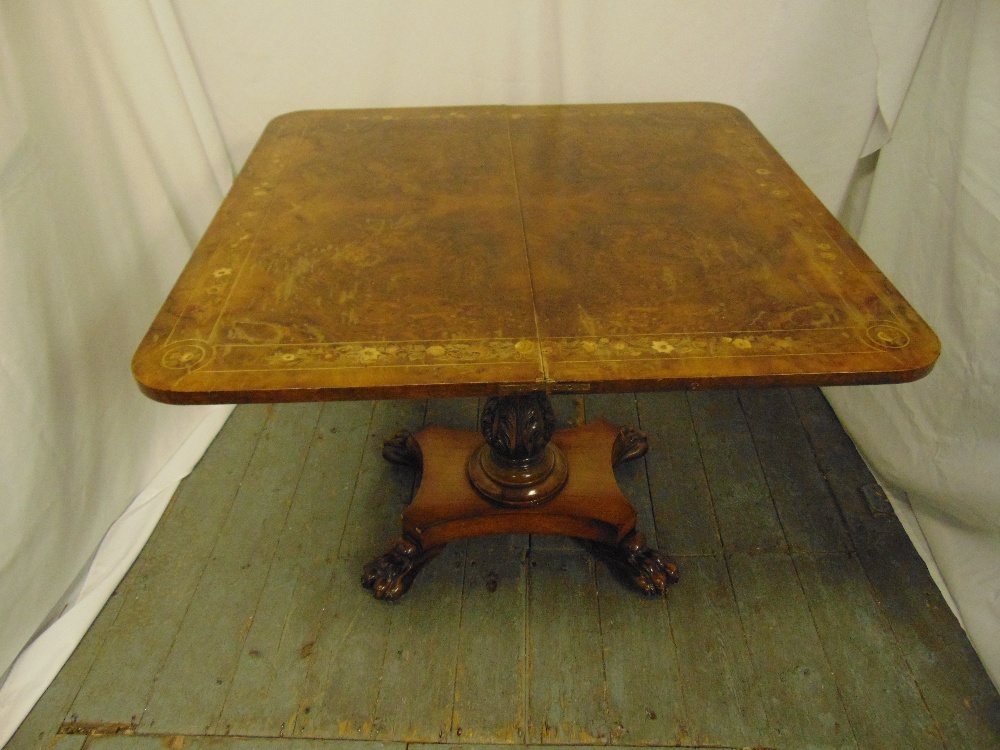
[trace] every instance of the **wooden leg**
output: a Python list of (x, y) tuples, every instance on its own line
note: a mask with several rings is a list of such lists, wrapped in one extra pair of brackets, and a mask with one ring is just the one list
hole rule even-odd
[(362, 584), (371, 590), (377, 599), (396, 600), (408, 591), (418, 572), (442, 551), (444, 545), (429, 549), (424, 549), (419, 542), (404, 535), (396, 539), (387, 551), (370, 562), (363, 568)]
[(622, 463), (639, 458), (645, 455), (648, 450), (648, 435), (630, 426), (621, 428), (613, 443), (611, 460), (613, 468)]
[(593, 546), (595, 554), (610, 565), (644, 594), (649, 595), (658, 595), (664, 593), (668, 585), (676, 583), (679, 579), (677, 566), (658, 551), (647, 546), (645, 537), (641, 532), (633, 531), (617, 545), (604, 545), (596, 542)]
[(386, 460), (421, 471), (420, 487), (402, 515), (402, 536), (383, 554), (364, 567), (363, 582), (379, 599), (397, 599), (408, 590), (420, 569), (451, 541), (462, 538), (498, 534), (525, 533), (567, 535), (594, 542), (594, 553), (609, 563), (645, 594), (658, 594), (677, 579), (677, 567), (647, 545), (644, 536), (635, 530), (636, 513), (616, 483), (613, 466), (646, 454), (647, 435), (632, 428), (617, 429), (602, 421), (555, 432), (551, 405), (545, 394), (489, 398), (483, 410), (482, 434), (430, 427), (415, 434), (402, 431), (386, 441), (383, 451)]
[(422, 469), (423, 461), (420, 447), (413, 434), (406, 430), (400, 430), (394, 435), (384, 441), (382, 454), (385, 459), (391, 463), (409, 467), (417, 471)]

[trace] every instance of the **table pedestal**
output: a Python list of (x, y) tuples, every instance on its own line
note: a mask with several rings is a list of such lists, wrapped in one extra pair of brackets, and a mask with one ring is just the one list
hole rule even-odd
[(643, 593), (657, 595), (677, 579), (677, 567), (647, 545), (643, 534), (636, 530), (636, 512), (617, 486), (613, 471), (615, 465), (646, 454), (646, 435), (629, 427), (618, 429), (603, 421), (555, 432), (554, 415), (545, 393), (490, 398), (485, 404), (481, 424), (483, 434), (431, 427), (414, 434), (403, 431), (386, 441), (383, 454), (387, 460), (421, 471), (419, 490), (402, 515), (402, 534), (386, 552), (365, 566), (362, 581), (378, 598), (397, 599), (408, 590), (419, 570), (455, 539), (496, 534), (524, 533), (565, 535), (591, 541), (595, 554), (614, 566)]

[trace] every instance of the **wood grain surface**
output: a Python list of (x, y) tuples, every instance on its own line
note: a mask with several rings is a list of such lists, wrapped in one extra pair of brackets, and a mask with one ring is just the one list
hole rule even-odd
[(903, 382), (926, 375), (940, 351), (934, 334), (743, 114), (727, 105), (698, 103), (312, 111), (285, 114), (270, 123), (134, 357), (133, 371), (147, 395), (171, 403), (260, 402), (472, 396), (529, 391), (606, 392), (768, 385)]

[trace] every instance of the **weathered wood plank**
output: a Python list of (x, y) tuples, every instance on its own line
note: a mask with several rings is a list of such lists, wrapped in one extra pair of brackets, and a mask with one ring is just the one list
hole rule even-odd
[(721, 541), (688, 401), (685, 392), (637, 393), (637, 404), (641, 429), (649, 435), (650, 447), (645, 459), (652, 507), (657, 533), (656, 541), (660, 549), (674, 555), (700, 555), (722, 553)]
[(105, 605), (93, 624), (88, 630), (70, 658), (4, 747), (4, 750), (30, 750), (34, 748), (57, 748), (61, 750), (74, 750), (71, 744), (56, 736), (81, 686), (99, 655), (125, 600), (128, 580), (126, 579)]
[(528, 607), (528, 741), (537, 743), (604, 744), (609, 742), (614, 721), (608, 711), (597, 594), (592, 557), (586, 552), (541, 551), (533, 547), (529, 558)]
[[(437, 744), (411, 743), (407, 746), (407, 750), (496, 750), (497, 745), (468, 743), (454, 744)], [(580, 750), (583, 745), (559, 744), (530, 744), (526, 745), (518, 745), (519, 750)], [(709, 750), (772, 750), (769, 748), (750, 748), (726, 745), (712, 745)], [(682, 745), (657, 745), (657, 747), (668, 748), (676, 748), (680, 750), (691, 750), (692, 745), (686, 744)], [(626, 745), (615, 745), (615, 747), (630, 747)], [(641, 745), (636, 747), (649, 747)]]
[(923, 703), (915, 681), (898, 647), (889, 623), (879, 612), (863, 570), (857, 560), (845, 554), (795, 555), (793, 559), (837, 686), (859, 746), (868, 750), (893, 750), (904, 747), (908, 750), (939, 749), (944, 747), (934, 722)]
[[(479, 538), (463, 542), (465, 553), (462, 598), (450, 739), (464, 742), (517, 743), (524, 742), (526, 608), (528, 535), (521, 534)], [(439, 424), (457, 429), (478, 430), (478, 409), (467, 407), (461, 411), (452, 410), (438, 417), (436, 402), (428, 403), (428, 422), (433, 411)], [(445, 400), (442, 404), (455, 404), (455, 400)]]
[(786, 389), (742, 390), (739, 395), (768, 486), (790, 549), (798, 552), (821, 551), (844, 551), (850, 548), (849, 536), (835, 501), (819, 467), (802, 424)]
[(469, 541), (466, 551), (451, 736), (456, 742), (523, 743), (525, 738), (526, 656), (527, 535), (513, 535), (481, 538)]
[(411, 498), (415, 479), (412, 469), (391, 464), (382, 458), (382, 447), (384, 440), (403, 428), (415, 433), (423, 425), (426, 407), (425, 401), (380, 401), (375, 404), (364, 453), (346, 523), (347, 530), (338, 551), (339, 556), (356, 558), (364, 563), (381, 553), (400, 532), (400, 514)]
[[(411, 743), (407, 746), (407, 750), (496, 750), (497, 745), (468, 743), (454, 744), (437, 744)], [(580, 750), (581, 745), (541, 744), (518, 745), (523, 750)], [(710, 750), (770, 750), (766, 748), (759, 749), (734, 746), (712, 745)], [(685, 748), (689, 750), (693, 746), (685, 744), (686, 745), (661, 745), (658, 747), (669, 748)], [(621, 745), (616, 745), (616, 747), (628, 747)]]
[(858, 556), (875, 591), (876, 599), (917, 682), (924, 702), (948, 748), (977, 748), (1000, 747), (1000, 696), (954, 616), (930, 576), (922, 560), (906, 539), (884, 549), (863, 550)]
[[(348, 480), (352, 483), (351, 499), (344, 534), (339, 543), (339, 559), (332, 573), (323, 620), (307, 659), (309, 663), (300, 701), (295, 713), (293, 734), (306, 737), (373, 737), (376, 732), (376, 712), (390, 629), (394, 614), (394, 606), (376, 600), (360, 584), (361, 569), (364, 563), (382, 551), (399, 532), (399, 515), (411, 498), (415, 479), (412, 470), (389, 464), (381, 455), (383, 441), (401, 428), (416, 432), (423, 424), (428, 411), (425, 401), (376, 402), (369, 424), (359, 471)], [(424, 574), (415, 583), (414, 593), (420, 588)]]
[[(417, 741), (445, 741), (454, 733), (454, 701), (462, 609), (463, 583), (467, 542), (460, 540), (448, 545), (445, 552), (420, 573), (413, 591), (393, 612), (376, 717), (376, 728), (380, 736)], [(478, 403), (477, 399), (429, 399), (427, 403), (424, 426), (433, 424), (454, 429), (477, 431)]]
[(148, 542), (119, 589), (122, 609), (108, 631), (108, 636), (73, 703), (66, 721), (110, 722), (138, 724), (160, 670), (167, 657), (199, 581), (230, 513), (255, 451), (262, 430), (272, 429), (277, 416), (271, 407), (260, 405), (238, 406), (189, 477), (183, 481)]
[(336, 563), (336, 551), (341, 540), (373, 410), (372, 402), (332, 402), (323, 406), (287, 518), (222, 711), (209, 730), (216, 733), (255, 736), (277, 736), (290, 733), (302, 697), (300, 693), (312, 660), (326, 656), (315, 653), (314, 645), (328, 606), (337, 607), (337, 602), (329, 602), (329, 581)]
[(51, 746), (50, 750), (81, 750), (88, 738), (84, 735), (59, 735)]
[(614, 576), (605, 566), (597, 565), (597, 577), (604, 664), (610, 714), (617, 718), (611, 730), (611, 743), (618, 745), (662, 745), (679, 744), (687, 740), (686, 716), (677, 663), (678, 659), (664, 597), (644, 597)]
[[(794, 557), (803, 591), (786, 555), (732, 556), (732, 577), (719, 557), (682, 557), (682, 580), (663, 599), (641, 600), (570, 540), (563, 550), (532, 550), (533, 572), (521, 567), (527, 537), (498, 537), (457, 543), (424, 571), (400, 606), (376, 601), (358, 583), (365, 536), (376, 553), (398, 530), (397, 517), (412, 489), (412, 472), (384, 464), (380, 441), (401, 426), (417, 429), (424, 420), (468, 430), (474, 402), (399, 403), (370, 429), (357, 472), (336, 469), (362, 450), (360, 438), (323, 432), (328, 410), (363, 408), (358, 404), (325, 404), (285, 525), (270, 531), (276, 552), (247, 632), (221, 717), (209, 731), (237, 731), (236, 715), (257, 738), (181, 736), (140, 725), (139, 735), (87, 735), (87, 720), (103, 716), (76, 713), (86, 697), (78, 686), (109, 690), (108, 705), (127, 705), (136, 684), (148, 692), (194, 594), (222, 527), (234, 529), (236, 487), (258, 475), (255, 443), (265, 425), (265, 407), (242, 407), (181, 489), (148, 546), (77, 652), (7, 748), (142, 750), (144, 746), (294, 749), (306, 743), (258, 736), (282, 732), (310, 738), (308, 748), (375, 750), (383, 744), (350, 739), (423, 737), (465, 748), (501, 744), (545, 743), (737, 747), (837, 747), (839, 730), (828, 709), (832, 679), (859, 747), (939, 747), (974, 748), (1000, 746), (1000, 699), (916, 555), (892, 516), (876, 515), (858, 489), (871, 477), (836, 426), (818, 390), (789, 393), (798, 414), (807, 408), (808, 435), (830, 486), (856, 514), (851, 533), (866, 543), (899, 539), (899, 547), (860, 547), (868, 583), (854, 560), (838, 554)], [(768, 472), (768, 441), (785, 434), (786, 404), (750, 403), (758, 394), (740, 394), (755, 446)], [(561, 397), (564, 423), (610, 414), (630, 397)], [(384, 505), (386, 488), (397, 493), (393, 512), (352, 510), (376, 530), (344, 520), (351, 510), (333, 501), (342, 495), (360, 503), (365, 492)], [(413, 684), (410, 664), (432, 662), (433, 685)], [(767, 477), (793, 546), (799, 545), (790, 521), (770, 473)], [(199, 672), (179, 676), (194, 703), (200, 700)], [(411, 597), (426, 595), (427, 616), (404, 617)], [(103, 715), (108, 728), (131, 725), (131, 710)], [(119, 643), (133, 649), (134, 661), (112, 670)], [(662, 420), (687, 419), (685, 394), (651, 394), (650, 399), (679, 395), (685, 405)], [(384, 480), (364, 476), (360, 491), (351, 492), (356, 476), (387, 470)], [(364, 433), (366, 416), (354, 416), (350, 430)], [(287, 469), (287, 454), (272, 449), (272, 460)], [(342, 546), (335, 536), (338, 523), (350, 529)], [(656, 473), (653, 451), (646, 457), (650, 477)], [(333, 558), (338, 545), (352, 557)], [(678, 650), (666, 648), (671, 631)], [(140, 659), (148, 647), (154, 664)], [(641, 427), (652, 433), (644, 411)]]
[(681, 582), (670, 589), (666, 599), (677, 655), (679, 672), (687, 715), (687, 723), (682, 734), (691, 745), (771, 746), (771, 739), (755, 672), (726, 565), (721, 557), (686, 557), (681, 560), (683, 570)]
[(756, 689), (761, 695), (774, 743), (780, 747), (840, 748), (858, 748), (849, 722), (791, 558), (784, 554), (733, 554), (727, 561), (756, 673)]
[(209, 730), (220, 713), (253, 619), (320, 413), (320, 404), (289, 404), (274, 407), (274, 417), (262, 434), (230, 513), (188, 607), (169, 654), (155, 682), (141, 724), (143, 732), (201, 734)]
[(689, 392), (688, 399), (724, 548), (727, 552), (786, 551), (787, 544), (762, 471), (744, 414), (735, 391)]
[(893, 512), (874, 513), (864, 494), (866, 488), (877, 486), (876, 481), (826, 400), (818, 388), (793, 388), (789, 393), (808, 436), (818, 463), (845, 520), (855, 549), (878, 548), (907, 538), (905, 532)]
[(225, 737), (175, 736), (168, 735), (156, 736), (117, 735), (91, 738), (87, 746), (99, 750), (404, 750), (406, 746), (402, 743), (387, 743), (371, 741), (313, 740), (286, 738)]
[(371, 738), (374, 734), (375, 711), (393, 609), (392, 605), (374, 599), (370, 592), (361, 586), (359, 561), (353, 558), (338, 560), (328, 581), (328, 597), (321, 616), (320, 627), (311, 648), (303, 647), (308, 672), (298, 690), (299, 701), (293, 715), (291, 734), (311, 738)]
[(464, 564), (464, 548), (460, 545), (450, 545), (421, 572), (409, 593), (397, 603), (380, 603), (392, 610), (375, 718), (375, 737), (407, 741), (444, 741), (451, 736)]
[(472, 398), (455, 398), (451, 399), (427, 399), (424, 426), (438, 425), (445, 428), (479, 432), (478, 418), (479, 412), (479, 400)]

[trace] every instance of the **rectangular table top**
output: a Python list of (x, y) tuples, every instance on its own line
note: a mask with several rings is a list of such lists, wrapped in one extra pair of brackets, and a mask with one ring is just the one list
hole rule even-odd
[(553, 392), (904, 382), (928, 373), (940, 352), (937, 337), (742, 113), (719, 103), (302, 111), (277, 117), (267, 128), (133, 358), (133, 372), (147, 396), (175, 404), (479, 395), (546, 389)]

